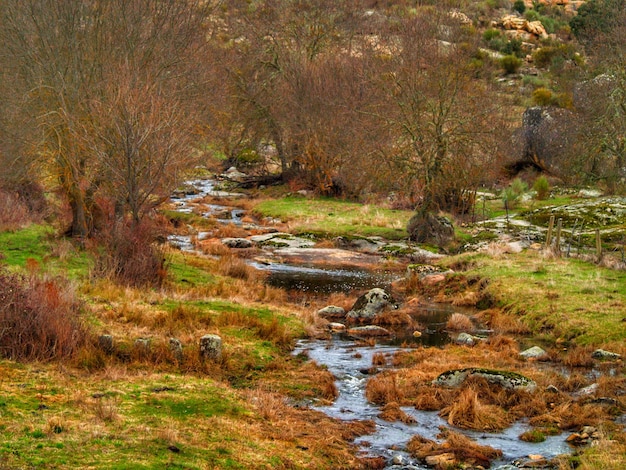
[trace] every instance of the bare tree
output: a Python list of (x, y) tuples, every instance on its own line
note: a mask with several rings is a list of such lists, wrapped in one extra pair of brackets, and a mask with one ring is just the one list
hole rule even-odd
[(2, 24), (0, 40), (18, 80), (15, 91), (24, 101), (27, 112), (36, 119), (38, 125), (31, 138), (33, 151), (45, 165), (46, 171), (57, 179), (72, 209), (71, 235), (86, 237), (94, 230), (92, 217), (96, 192), (108, 190), (118, 204), (138, 219), (173, 182), (167, 171), (188, 161), (190, 132), (196, 122), (188, 105), (197, 99), (197, 91), (203, 83), (194, 66), (198, 61), (197, 52), (206, 44), (204, 23), (210, 3), (151, 0), (7, 0), (1, 5)]

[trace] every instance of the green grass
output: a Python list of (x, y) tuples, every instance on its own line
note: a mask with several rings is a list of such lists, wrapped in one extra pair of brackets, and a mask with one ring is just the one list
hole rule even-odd
[(466, 274), (490, 279), (487, 290), (500, 305), (516, 315), (537, 335), (542, 335), (553, 340), (560, 338), (574, 341), (580, 345), (591, 344), (597, 345), (622, 341), (626, 336), (626, 322), (622, 321), (626, 307), (626, 272), (611, 270), (578, 259), (549, 259), (534, 251), (526, 251), (519, 254), (510, 254), (505, 257), (493, 258), (486, 254), (468, 254), (450, 259), (445, 263), (465, 262), (471, 267)]
[(177, 285), (182, 286), (193, 287), (216, 282), (217, 277), (210, 272), (209, 262), (198, 257), (187, 255), (183, 252), (173, 251), (168, 254), (167, 259), (168, 274), (170, 281)]
[(92, 261), (89, 255), (72, 245), (71, 241), (55, 235), (50, 226), (32, 224), (24, 229), (6, 232), (0, 232), (0, 252), (3, 257), (1, 262), (14, 269), (26, 268), (28, 260), (34, 260), (43, 271), (55, 274), (61, 274), (71, 279), (86, 278), (92, 265)]
[(289, 223), (292, 231), (300, 234), (309, 233), (325, 237), (348, 236), (380, 236), (387, 239), (396, 240), (407, 238), (406, 226), (413, 213), (409, 211), (394, 210), (356, 203), (326, 198), (319, 198), (309, 199), (294, 197), (287, 197), (279, 199), (259, 201), (252, 210), (260, 216), (278, 218)]

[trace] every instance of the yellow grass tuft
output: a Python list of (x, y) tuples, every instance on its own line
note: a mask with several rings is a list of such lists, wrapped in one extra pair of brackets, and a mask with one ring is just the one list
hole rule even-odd
[(466, 332), (474, 330), (473, 324), (470, 318), (466, 315), (459, 313), (455, 313), (451, 315), (446, 324), (446, 329), (453, 331), (464, 331)]
[(480, 401), (477, 392), (471, 388), (465, 388), (454, 403), (441, 410), (440, 415), (446, 418), (449, 424), (460, 428), (487, 431), (498, 431), (504, 429), (511, 423), (511, 419), (507, 414), (507, 412), (498, 406), (485, 404)]

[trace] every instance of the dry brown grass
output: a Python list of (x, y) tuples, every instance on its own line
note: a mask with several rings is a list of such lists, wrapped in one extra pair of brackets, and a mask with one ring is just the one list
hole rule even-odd
[(455, 402), (451, 405), (447, 406), (441, 410), (440, 415), (446, 418), (449, 424), (460, 428), (487, 431), (498, 431), (504, 429), (510, 424), (512, 420), (505, 410), (497, 406), (483, 403), (479, 400), (478, 392), (471, 388), (465, 388), (460, 394)]
[(10, 192), (0, 189), (0, 231), (9, 231), (18, 229), (27, 226), (31, 221), (29, 211), (27, 206), (22, 202), (18, 196)]
[(258, 281), (263, 275), (258, 270), (246, 263), (246, 261), (236, 256), (223, 256), (218, 264), (219, 273), (225, 276), (248, 281)]
[(401, 403), (404, 396), (397, 384), (397, 377), (395, 373), (391, 372), (391, 373), (384, 372), (377, 375), (368, 381), (366, 388), (366, 398), (371, 403), (379, 405), (384, 405), (388, 403), (395, 402)]
[(81, 307), (71, 284), (67, 280), (42, 277), (33, 274), (27, 277), (10, 273), (2, 269), (0, 275), (0, 347), (2, 356), (15, 360), (47, 360), (68, 358), (85, 344), (87, 334), (80, 317)]
[(482, 311), (477, 316), (478, 320), (485, 323), (498, 334), (509, 334), (522, 335), (527, 334), (531, 331), (514, 316), (505, 314), (502, 310), (494, 308)]
[(429, 456), (439, 455), (445, 453), (453, 453), (457, 461), (467, 465), (480, 466), (484, 468), (488, 468), (493, 460), (502, 456), (502, 451), (486, 446), (481, 446), (474, 441), (463, 435), (447, 429), (445, 429), (436, 437), (445, 439), (444, 443), (440, 444), (417, 435), (411, 438), (407, 445), (407, 449), (412, 456), (422, 460)]
[(386, 366), (387, 364), (387, 357), (384, 353), (380, 352), (375, 352), (372, 358), (372, 365), (377, 366)]
[(473, 330), (474, 328), (473, 324), (470, 318), (466, 315), (459, 313), (455, 313), (451, 315), (446, 324), (446, 329), (453, 331), (461, 331), (468, 332)]
[(219, 239), (209, 239), (205, 240), (202, 240), (197, 243), (202, 253), (213, 256), (226, 256), (230, 255), (232, 250), (221, 242)]
[(373, 324), (380, 325), (399, 326), (401, 325), (409, 327), (410, 326), (416, 328), (420, 325), (414, 321), (410, 315), (404, 311), (398, 310), (385, 310), (382, 314), (378, 315), (372, 322)]
[(388, 403), (383, 407), (379, 416), (383, 420), (392, 422), (395, 421), (400, 421), (406, 424), (412, 424), (416, 423), (416, 419), (406, 413), (400, 408), (399, 404), (395, 402), (390, 402), (392, 403)]
[(466, 291), (460, 293), (456, 295), (452, 298), (452, 304), (456, 306), (476, 306), (481, 299), (480, 294), (474, 291)]
[(607, 421), (610, 417), (605, 408), (601, 406), (589, 404), (583, 405), (572, 402), (567, 402), (556, 406), (547, 413), (532, 418), (529, 422), (532, 426), (555, 426), (563, 430), (579, 430), (586, 426), (596, 426), (602, 421)]
[(227, 224), (220, 225), (212, 232), (212, 236), (216, 238), (244, 238), (248, 236), (249, 232), (242, 227), (231, 223)]
[(568, 367), (593, 367), (594, 361), (591, 356), (593, 349), (592, 347), (583, 347), (575, 346), (567, 351), (565, 355), (562, 360), (563, 364)]

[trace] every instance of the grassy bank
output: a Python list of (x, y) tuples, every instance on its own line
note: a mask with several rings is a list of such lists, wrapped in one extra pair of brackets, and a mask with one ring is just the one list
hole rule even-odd
[[(488, 281), (480, 284), (483, 294), (509, 314), (520, 320), (535, 335), (553, 341), (562, 340), (573, 341), (581, 345), (596, 345), (622, 342), (626, 334), (626, 323), (624, 319), (624, 309), (626, 305), (626, 273), (601, 267), (589, 262), (577, 259), (556, 258), (538, 251), (528, 250), (521, 253), (469, 253), (446, 259), (445, 264), (461, 272), (465, 278), (482, 278)], [(471, 289), (479, 288), (475, 284)]]
[[(265, 287), (261, 280), (231, 258), (228, 263), (174, 251), (165, 253), (170, 274), (164, 288), (137, 289), (120, 286), (105, 278), (90, 279), (90, 256), (54, 236), (50, 228), (34, 225), (24, 229), (0, 234), (4, 269), (33, 276), (46, 275), (52, 281), (43, 285), (53, 293), (70, 282), (80, 304), (80, 317), (88, 332), (88, 342), (68, 358), (46, 362), (0, 360), (0, 466), (10, 468), (122, 468), (126, 469), (175, 468), (359, 468), (359, 462), (349, 440), (357, 434), (369, 431), (368, 423), (341, 423), (307, 407), (294, 408), (287, 403), (312, 403), (334, 399), (336, 392), (332, 375), (301, 357), (290, 356), (291, 347), (296, 339), (305, 335), (306, 313), (293, 306), (285, 306), (281, 292)], [(221, 336), (224, 350), (219, 361), (199, 360), (199, 337), (209, 333)], [(98, 335), (109, 334), (114, 338), (114, 350), (106, 351), (98, 346)], [(173, 336), (183, 344), (182, 356), (176, 358), (168, 346)], [(237, 278), (223, 274), (238, 267)]]
[(375, 206), (325, 198), (284, 197), (279, 199), (263, 200), (254, 203), (252, 209), (258, 216), (277, 218), (287, 222), (292, 233), (311, 233), (329, 238), (340, 236), (348, 237), (353, 236), (379, 236), (391, 240), (403, 239), (407, 237), (406, 226), (413, 213), (409, 211), (392, 210)]

